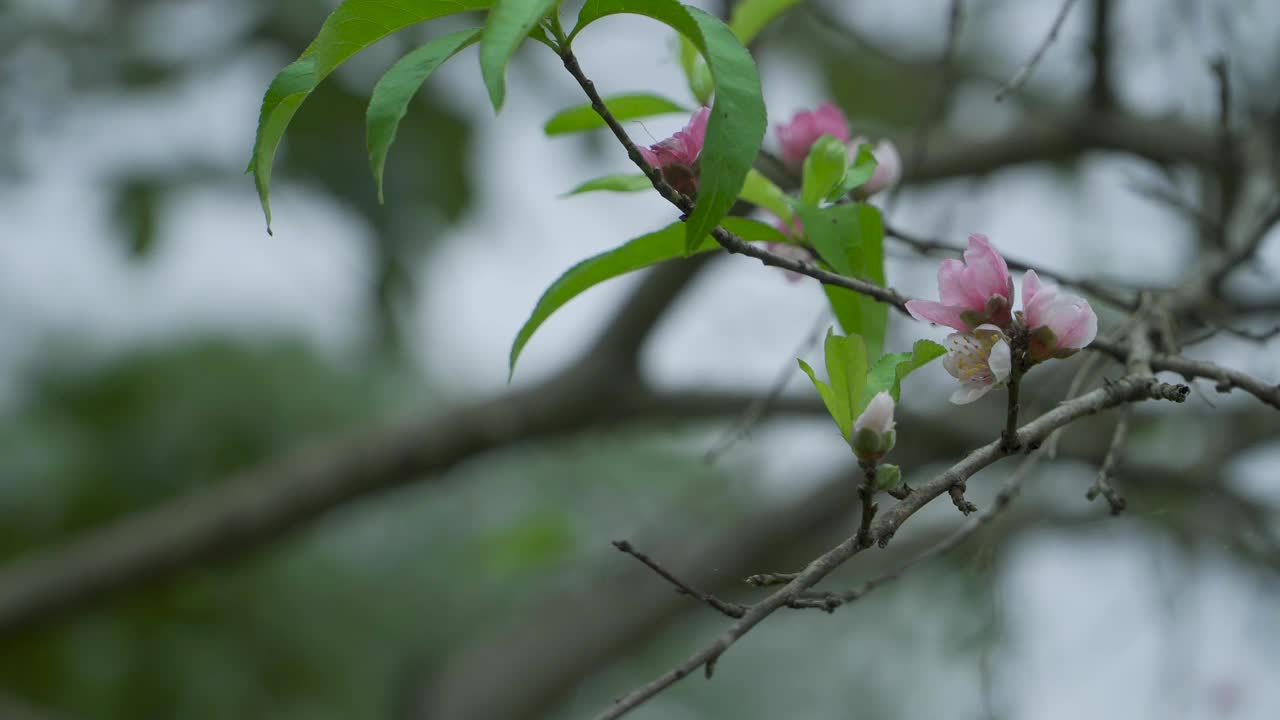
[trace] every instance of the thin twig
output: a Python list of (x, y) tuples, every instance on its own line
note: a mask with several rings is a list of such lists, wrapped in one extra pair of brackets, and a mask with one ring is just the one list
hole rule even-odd
[(1094, 0), (1093, 32), (1090, 47), (1094, 63), (1089, 95), (1091, 106), (1096, 110), (1105, 110), (1115, 105), (1115, 92), (1110, 78), (1111, 58), (1110, 26), (1112, 5), (1111, 0)]
[(947, 492), (956, 508), (966, 517), (977, 510), (977, 506), (965, 498), (966, 483), (960, 482), (948, 487)]
[(1002, 444), (1005, 452), (1013, 454), (1022, 447), (1017, 435), (1017, 425), (1020, 406), (1020, 390), (1021, 378), (1029, 368), (1027, 354), (1029, 338), (1026, 329), (1018, 322), (1010, 342), (1011, 368), (1007, 384), (1007, 403), (1006, 424), (1002, 434)]
[(873, 590), (900, 578), (912, 569), (936, 559), (962, 544), (1006, 509), (1016, 496), (1036, 465), (1043, 456), (1043, 451), (1027, 455), (1005, 482), (990, 506), (945, 539), (905, 563), (850, 590), (838, 593), (824, 592), (803, 593), (793, 607), (811, 607), (828, 611), (836, 607), (856, 601)]
[(856, 536), (861, 547), (868, 547), (872, 544), (871, 531), (871, 525), (879, 508), (874, 499), (876, 480), (876, 464), (872, 462), (859, 463), (865, 477), (858, 489), (858, 495), (861, 502), (861, 522)]
[(803, 355), (821, 340), (823, 330), (828, 326), (830, 315), (829, 311), (825, 309), (820, 313), (811, 329), (782, 365), (767, 393), (759, 397), (747, 407), (738, 420), (704, 456), (704, 463), (712, 464), (740, 440), (748, 435), (750, 431), (767, 412), (769, 408), (780, 396), (797, 372), (794, 357)]
[[(865, 548), (855, 535), (813, 560), (787, 584), (753, 606), (711, 643), (660, 676), (616, 700), (613, 705), (598, 715), (596, 720), (612, 720), (621, 717), (702, 666), (710, 676), (719, 657), (739, 639), (776, 611), (796, 601), (800, 595)], [(1058, 406), (1018, 429), (1019, 436), (1031, 447), (1040, 443), (1053, 431), (1078, 419), (1120, 404), (1148, 399), (1165, 399), (1175, 402), (1184, 402), (1190, 390), (1187, 386), (1161, 383), (1150, 377), (1127, 376)], [(982, 469), (1005, 457), (998, 439), (975, 450), (946, 471), (928, 481), (902, 500), (878, 515), (869, 535), (876, 544), (885, 545), (906, 520), (939, 495), (958, 485)]]
[(1000, 88), (995, 97), (996, 102), (1003, 101), (1006, 95), (1021, 88), (1039, 63), (1057, 36), (1076, 0), (1065, 0), (1046, 37), (1029, 60), (1015, 75), (1010, 81)]
[[(938, 61), (937, 70), (937, 81), (933, 89), (933, 103), (928, 115), (918, 124), (913, 134), (910, 157), (905, 169), (908, 176), (915, 175), (923, 165), (928, 154), (930, 135), (934, 126), (942, 122), (947, 108), (947, 102), (954, 79), (954, 59), (957, 41), (963, 24), (964, 9), (961, 0), (951, 0), (948, 16), (947, 33), (943, 51)], [(888, 215), (897, 196), (896, 187), (886, 205), (886, 215)]]
[(1231, 107), (1232, 101), (1232, 91), (1227, 60), (1225, 56), (1219, 56), (1210, 63), (1210, 68), (1215, 77), (1218, 88), (1219, 121), (1218, 142), (1220, 155), (1218, 164), (1219, 186), (1219, 198), (1217, 218), (1218, 231), (1213, 237), (1219, 248), (1226, 250), (1229, 246), (1228, 226), (1237, 201), (1240, 181), (1236, 159), (1235, 138), (1231, 127), (1232, 123)]
[(1086, 494), (1088, 500), (1093, 501), (1100, 494), (1105, 498), (1113, 515), (1119, 515), (1126, 507), (1126, 500), (1110, 481), (1125, 442), (1132, 413), (1132, 406), (1124, 406), (1118, 409), (1119, 416), (1113, 434), (1112, 439), (1097, 476)]
[[(1202, 378), (1216, 381), (1215, 389), (1222, 394), (1233, 389), (1239, 389), (1252, 395), (1262, 402), (1280, 409), (1280, 385), (1267, 382), (1241, 371), (1221, 366), (1214, 363), (1174, 355), (1155, 353), (1150, 358), (1151, 367), (1156, 371), (1167, 371), (1180, 374), (1186, 379)], [(1108, 354), (1123, 361), (1129, 353), (1125, 345), (1103, 338), (1097, 338), (1087, 349)]]
[(725, 602), (713, 595), (698, 590), (682, 581), (656, 561), (634, 548), (630, 542), (625, 540), (616, 540), (611, 543), (619, 550), (634, 557), (670, 583), (681, 593), (692, 597), (707, 604), (714, 609), (732, 618), (741, 618), (747, 610), (745, 606)]

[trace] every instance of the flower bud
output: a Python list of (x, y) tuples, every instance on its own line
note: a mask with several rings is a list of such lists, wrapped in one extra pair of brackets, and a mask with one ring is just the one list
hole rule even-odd
[(898, 466), (891, 464), (882, 464), (877, 466), (875, 479), (876, 489), (884, 491), (893, 489), (899, 485), (901, 481), (901, 471)]
[(892, 449), (896, 441), (895, 424), (893, 416), (895, 407), (892, 397), (887, 391), (882, 391), (874, 396), (860, 416), (854, 422), (849, 442), (859, 460), (871, 462), (877, 461)]

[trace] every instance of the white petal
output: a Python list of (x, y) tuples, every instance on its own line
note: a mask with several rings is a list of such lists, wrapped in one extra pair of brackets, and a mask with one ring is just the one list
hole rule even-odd
[(994, 386), (990, 385), (970, 385), (966, 384), (951, 394), (950, 401), (954, 404), (969, 404), (985, 395)]
[(988, 366), (994, 375), (996, 384), (1004, 382), (1009, 376), (1011, 372), (1011, 350), (1009, 344), (1003, 340), (999, 340), (992, 346), (988, 360)]

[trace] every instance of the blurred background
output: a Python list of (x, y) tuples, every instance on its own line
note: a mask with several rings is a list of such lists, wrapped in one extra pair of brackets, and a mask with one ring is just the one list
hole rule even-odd
[[(195, 492), (211, 498), (235, 476), (301, 448), (437, 419), (569, 376), (654, 279), (624, 277), (574, 300), (538, 332), (507, 385), (508, 346), (544, 288), (573, 263), (672, 221), (672, 210), (653, 193), (560, 197), (582, 180), (629, 167), (604, 134), (544, 138), (541, 123), (582, 97), (555, 57), (532, 42), (516, 56), (503, 113), (491, 113), (472, 47), (430, 79), (400, 128), (379, 206), (364, 148), (364, 104), (379, 73), (418, 42), (479, 22), (459, 15), (393, 36), (342, 67), (304, 105), (286, 135), (273, 183), (274, 236), (268, 236), (246, 165), (262, 94), (274, 73), (302, 51), (336, 2), (316, 0), (8, 0), (0, 11), (0, 606), (19, 591), (8, 569), (60, 543)], [(668, 293), (636, 361), (645, 382), (673, 397), (715, 394), (710, 407), (611, 421), (494, 444), (383, 492), (362, 494), (281, 535), (23, 624), (0, 636), (0, 718), (584, 718), (708, 642), (727, 623), (613, 549), (608, 540), (627, 538), (704, 586), (747, 601), (746, 573), (792, 570), (856, 528), (857, 504), (847, 450), (794, 368), (829, 322), (820, 290), (740, 257), (667, 267)], [(713, 682), (691, 677), (634, 713), (637, 718), (1275, 718), (1280, 712), (1280, 472), (1280, 415), (1248, 396), (1218, 394), (1203, 381), (1186, 406), (1138, 408), (1117, 479), (1131, 510), (1118, 518), (1085, 498), (1116, 421), (1107, 414), (1068, 429), (1059, 459), (1041, 464), (1014, 508), (961, 548), (835, 614), (774, 615), (722, 658)], [(1219, 103), (1210, 58), (1228, 57), (1237, 123), (1277, 127), (1280, 9), (1265, 0), (1088, 0), (1078, 3), (1025, 87), (999, 104), (993, 96), (1044, 40), (1060, 1), (969, 0), (947, 64), (949, 1), (802, 2), (755, 43), (772, 123), (833, 98), (861, 134), (896, 137), (905, 154), (943, 159), (1090, 106), (1214, 135)], [(1195, 165), (1086, 144), (952, 168), (876, 200), (894, 227), (957, 244), (979, 230), (1010, 256), (1125, 287), (1176, 285), (1201, 246), (1194, 211), (1212, 191)], [(998, 432), (1003, 398), (958, 408), (945, 402), (952, 382), (937, 363), (908, 381), (895, 456), (910, 480), (935, 473)], [(575, 44), (585, 70), (606, 93), (650, 90), (690, 103), (669, 30), (644, 18), (614, 17), (596, 23)], [(963, 522), (942, 500), (912, 519), (887, 550), (860, 557), (828, 582), (836, 589), (904, 561)], [(1280, 243), (1272, 242), (1229, 286), (1252, 309), (1236, 324), (1260, 330), (1276, 323)], [(1221, 334), (1186, 351), (1276, 381), (1280, 345)], [(935, 263), (889, 241), (891, 285), (930, 298)], [(1079, 358), (1028, 378), (1029, 405), (1043, 411), (1063, 397)], [(782, 376), (784, 413), (741, 428), (743, 413)], [(637, 142), (656, 142), (684, 124), (683, 116), (628, 124)], [(945, 333), (893, 316), (889, 349)], [(969, 497), (983, 507), (1010, 468), (999, 464), (970, 482)], [(1106, 83), (1094, 79), (1099, 7), (1106, 26)]]

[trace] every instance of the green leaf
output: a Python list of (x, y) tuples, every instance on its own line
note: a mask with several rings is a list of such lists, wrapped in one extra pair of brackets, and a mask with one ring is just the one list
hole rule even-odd
[(699, 53), (697, 47), (687, 38), (680, 36), (679, 49), (679, 61), (690, 91), (700, 104), (706, 105), (710, 102), (714, 88), (714, 82), (709, 69)]
[(494, 0), (345, 0), (325, 21), (316, 37), (298, 59), (280, 71), (272, 81), (263, 99), (252, 155), (247, 170), (253, 174), (269, 231), (270, 227), (269, 187), (274, 155), (292, 118), (307, 97), (323, 79), (349, 58), (375, 42), (407, 26), (446, 15), (489, 7)]
[(946, 353), (945, 348), (940, 344), (927, 340), (919, 340), (914, 344), (911, 352), (885, 354), (877, 361), (868, 373), (866, 386), (863, 392), (862, 403), (864, 407), (873, 396), (883, 391), (889, 391), (895, 402), (899, 402), (901, 381), (910, 373)]
[(620, 13), (634, 13), (648, 16), (669, 25), (693, 43), (705, 58), (715, 82), (715, 99), (710, 114), (705, 145), (700, 157), (699, 189), (695, 207), (686, 221), (686, 246), (691, 252), (720, 221), (734, 203), (759, 150), (766, 127), (766, 114), (755, 63), (747, 50), (721, 21), (698, 9), (686, 7), (673, 0), (586, 0), (570, 38), (599, 17)]
[[(533, 334), (554, 312), (579, 294), (605, 281), (644, 267), (686, 255), (682, 224), (677, 222), (657, 231), (636, 238), (619, 247), (579, 262), (558, 278), (541, 296), (531, 315), (518, 332), (510, 351), (509, 365), (512, 375), (518, 357)], [(748, 241), (786, 242), (786, 237), (766, 224), (744, 218), (730, 217), (724, 220), (723, 226)], [(696, 253), (711, 251), (720, 247), (712, 238), (706, 237), (695, 249)]]
[(383, 171), (390, 147), (394, 141), (401, 119), (406, 115), (410, 102), (427, 78), (441, 65), (459, 51), (477, 41), (481, 33), (480, 29), (467, 29), (431, 40), (403, 57), (392, 66), (375, 85), (372, 91), (367, 113), (367, 142), (371, 166), (378, 191), (379, 203), (383, 202)]
[[(806, 205), (797, 205), (796, 210), (803, 224), (806, 237), (824, 262), (840, 274), (865, 280), (884, 286), (883, 228), (878, 209), (864, 203), (848, 203), (820, 209)], [(870, 352), (876, 357), (881, 352), (887, 323), (888, 306), (873, 299), (844, 288), (823, 286), (838, 320), (845, 333), (862, 335)]]
[(847, 337), (836, 335), (829, 328), (824, 345), (824, 359), (836, 409), (833, 416), (841, 430), (844, 437), (848, 438), (851, 427), (853, 407), (848, 389), (850, 380), (846, 358), (848, 351)]
[(761, 173), (752, 168), (748, 173), (742, 189), (739, 194), (740, 199), (770, 211), (788, 224), (792, 222), (793, 212), (785, 192)]
[(505, 73), (507, 65), (518, 47), (543, 18), (554, 9), (557, 0), (497, 0), (488, 14), (481, 39), (480, 60), (482, 75), (495, 111), (501, 110), (505, 97)]
[(737, 36), (744, 44), (748, 44), (765, 27), (783, 12), (798, 4), (801, 0), (741, 0), (732, 11), (729, 24)]
[[(605, 104), (615, 118), (622, 121), (671, 113), (690, 113), (688, 109), (668, 99), (657, 95), (645, 93), (632, 93), (612, 96), (604, 99)], [(605, 122), (589, 103), (560, 111), (544, 125), (544, 134), (555, 135), (588, 130), (605, 127)]]
[(586, 181), (564, 195), (567, 196), (596, 191), (625, 192), (633, 192), (642, 191), (654, 187), (648, 177), (642, 174), (615, 174), (601, 177)]
[(810, 205), (815, 205), (838, 187), (845, 174), (848, 162), (847, 149), (844, 143), (830, 134), (823, 134), (810, 148), (803, 163), (801, 201)]
[(867, 351), (863, 338), (855, 334), (845, 336), (837, 335), (829, 330), (824, 345), (824, 354), (838, 415), (833, 414), (844, 438), (849, 438), (852, 425), (862, 408), (862, 394), (866, 382), (867, 366)]
[(842, 180), (827, 197), (828, 201), (835, 202), (871, 179), (877, 166), (877, 162), (869, 144), (863, 143), (858, 148), (855, 159), (849, 166)]
[(797, 360), (802, 371), (806, 373), (818, 392), (832, 418), (843, 432), (843, 424), (841, 419), (841, 412), (834, 392), (831, 386), (817, 378), (813, 369), (802, 359)]

